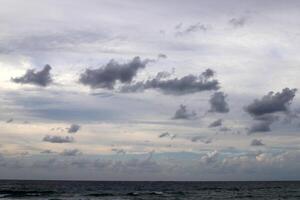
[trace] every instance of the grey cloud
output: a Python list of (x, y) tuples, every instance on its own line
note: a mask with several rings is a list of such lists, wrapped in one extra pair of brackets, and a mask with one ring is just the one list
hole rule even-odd
[(267, 132), (271, 131), (271, 128), (270, 127), (272, 123), (272, 121), (258, 121), (260, 122), (255, 122), (250, 128), (248, 133), (251, 134), (251, 133), (260, 132)]
[(138, 70), (143, 69), (146, 67), (146, 66), (151, 60), (148, 59), (142, 60), (137, 56), (127, 63), (118, 63), (117, 61), (113, 60), (112, 60), (104, 66), (100, 68), (96, 69), (86, 69), (85, 72), (80, 75), (80, 77), (79, 82), (92, 88), (97, 88), (114, 89), (114, 87), (117, 82), (118, 81), (122, 83), (130, 83), (137, 74)]
[(11, 123), (15, 120), (12, 118), (11, 118), (7, 120), (6, 123)]
[(212, 139), (210, 138), (206, 138), (202, 136), (195, 136), (191, 138), (191, 141), (194, 142), (198, 142), (199, 141), (205, 144), (208, 144), (212, 142)]
[(227, 132), (232, 130), (231, 129), (227, 127), (221, 127), (219, 130), (219, 131), (223, 132)]
[(82, 154), (80, 150), (76, 149), (65, 149), (64, 151), (60, 153), (60, 155), (65, 156), (77, 156)]
[(48, 150), (44, 150), (39, 153), (43, 154), (49, 154), (56, 153), (54, 151), (47, 149)]
[(175, 112), (174, 117), (171, 119), (176, 119), (174, 120), (181, 119), (188, 120), (195, 119), (197, 115), (194, 111), (189, 111), (185, 105), (180, 105), (179, 109)]
[(289, 110), (289, 106), (295, 96), (297, 89), (293, 89), (285, 88), (281, 92), (273, 93), (275, 92), (270, 92), (266, 95), (261, 98), (262, 99), (257, 99), (252, 103), (246, 107), (245, 106), (245, 111), (255, 117), (260, 116), (267, 114), (279, 112), (286, 112)]
[(273, 93), (275, 92), (270, 92), (266, 95), (261, 98), (263, 99), (257, 99), (252, 103), (246, 107), (245, 106), (245, 111), (249, 113), (253, 118), (253, 119), (257, 121), (250, 127), (249, 132), (249, 133), (262, 132), (267, 132), (272, 131), (270, 127), (274, 122), (279, 120), (279, 117), (275, 115), (278, 113), (282, 113), (286, 115), (288, 115), (290, 111), (289, 112), (289, 107), (296, 94), (297, 89), (293, 89), (285, 88), (281, 92)]
[(157, 137), (162, 138), (168, 137), (172, 140), (174, 139), (178, 136), (175, 134), (171, 134), (167, 132), (165, 132), (161, 134)]
[(247, 20), (245, 17), (242, 17), (238, 18), (233, 18), (229, 20), (229, 24), (233, 25), (231, 26), (238, 28), (236, 27), (241, 27), (245, 25)]
[(112, 148), (111, 150), (116, 153), (119, 154), (125, 155), (126, 153), (127, 152), (123, 149), (116, 148)]
[(182, 36), (192, 33), (200, 31), (206, 31), (208, 30), (208, 26), (205, 25), (200, 23), (201, 22), (197, 22), (199, 23), (193, 24), (183, 29), (182, 28), (182, 24), (176, 26), (175, 28), (177, 31), (175, 35), (178, 36)]
[(229, 107), (227, 101), (226, 103), (226, 99), (227, 95), (226, 95), (222, 92), (215, 92), (211, 97), (209, 101), (210, 103), (211, 108), (210, 108), (209, 112), (226, 113), (230, 112), (229, 111)]
[(166, 132), (165, 132), (161, 134), (160, 133), (159, 138), (161, 138), (165, 137), (170, 136), (170, 133)]
[(81, 125), (73, 124), (69, 127), (71, 128), (68, 128), (68, 133), (75, 133), (79, 131), (81, 127), (79, 126)]
[(159, 54), (158, 55), (158, 59), (163, 58), (161, 59), (166, 59), (167, 57), (167, 55), (161, 53)]
[(218, 120), (212, 122), (209, 126), (210, 127), (217, 127), (222, 125), (223, 120), (222, 119), (218, 119)]
[(253, 146), (263, 146), (266, 144), (263, 144), (261, 140), (257, 139), (254, 139), (252, 140), (250, 145)]
[(199, 92), (205, 91), (218, 90), (219, 88), (219, 82), (214, 79), (210, 79), (212, 78), (214, 74), (212, 70), (208, 69), (199, 76), (191, 75), (187, 75), (181, 78), (177, 78), (165, 80), (161, 80), (161, 79), (156, 77), (156, 78), (142, 82), (138, 82), (134, 84), (129, 84), (122, 87), (121, 86), (121, 91), (124, 92), (141, 92), (148, 89), (156, 89), (164, 93), (165, 94), (177, 95), (181, 95)]
[(53, 135), (55, 136), (47, 135), (43, 138), (43, 141), (53, 143), (72, 143), (74, 142), (74, 138), (69, 136), (59, 136)]
[(50, 70), (51, 72), (51, 66), (49, 65), (45, 65), (43, 69), (40, 71), (35, 72), (35, 70), (33, 69), (29, 69), (23, 76), (15, 78), (11, 78), (11, 81), (22, 84), (31, 84), (39, 86), (44, 87), (48, 86), (53, 81), (51, 77)]

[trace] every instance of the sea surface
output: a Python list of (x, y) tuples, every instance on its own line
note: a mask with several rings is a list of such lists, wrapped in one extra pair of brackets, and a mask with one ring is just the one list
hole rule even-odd
[(188, 200), (213, 199), (263, 199), (300, 199), (300, 182), (103, 182), (81, 181), (24, 181), (2, 180), (0, 183), (0, 199), (49, 199), (56, 200), (61, 199), (80, 200), (96, 199), (113, 200), (154, 200), (158, 199), (177, 200), (183, 199)]

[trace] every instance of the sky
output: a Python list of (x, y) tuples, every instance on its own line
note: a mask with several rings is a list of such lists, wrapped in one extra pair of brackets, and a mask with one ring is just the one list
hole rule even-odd
[(150, 1), (142, 0), (30, 0), (26, 1), (0, 0), (0, 133), (0, 179), (128, 180), (133, 181), (219, 181), (242, 180), (300, 180), (300, 100), (299, 95), (300, 53), (300, 23), (299, 18), (300, 1), (292, 0), (229, 0), (225, 1), (209, 0), (154, 0)]

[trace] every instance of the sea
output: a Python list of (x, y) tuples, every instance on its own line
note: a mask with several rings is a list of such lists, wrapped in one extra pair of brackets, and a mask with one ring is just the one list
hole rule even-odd
[(0, 180), (0, 199), (28, 199), (37, 200), (42, 199), (57, 200), (61, 199), (78, 200), (92, 200), (96, 199), (111, 200), (154, 200), (158, 199), (175, 200), (191, 200), (238, 199), (245, 200), (250, 199), (261, 200), (277, 199), (294, 199), (300, 200), (300, 181), (252, 182), (133, 182), (111, 181), (31, 181), (9, 180)]

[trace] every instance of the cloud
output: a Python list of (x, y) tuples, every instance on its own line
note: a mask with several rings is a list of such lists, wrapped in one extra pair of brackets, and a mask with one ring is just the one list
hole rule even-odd
[(212, 123), (208, 126), (212, 128), (213, 127), (223, 126), (222, 125), (223, 120), (222, 119), (218, 119), (218, 120), (212, 122)]
[(265, 114), (269, 114), (279, 112), (288, 112), (289, 108), (289, 106), (291, 103), (296, 94), (297, 89), (292, 89), (286, 88), (279, 92), (275, 93), (271, 91), (260, 99), (257, 99), (252, 103), (246, 107), (245, 106), (245, 111), (255, 117), (261, 116)]
[(164, 80), (158, 77), (150, 80), (138, 82), (133, 84), (124, 85), (121, 89), (121, 92), (141, 92), (148, 89), (156, 89), (166, 94), (177, 95), (181, 95), (199, 92), (205, 91), (218, 90), (219, 88), (219, 82), (214, 79), (210, 79), (214, 76), (214, 72), (210, 69), (208, 69), (198, 76), (192, 75), (187, 75), (181, 78), (176, 78), (172, 79)]
[(186, 109), (188, 108), (186, 106), (181, 104), (179, 108), (175, 113), (172, 119), (176, 119), (174, 120), (181, 119), (188, 120), (195, 119), (197, 115), (194, 111), (190, 111)]
[(53, 143), (72, 143), (74, 142), (74, 138), (69, 136), (56, 136), (46, 135), (43, 139), (43, 141)]
[(126, 154), (126, 150), (117, 148), (112, 148), (111, 150), (117, 154), (120, 154), (125, 155)]
[(106, 65), (97, 69), (86, 69), (85, 72), (80, 75), (80, 77), (79, 82), (92, 88), (103, 88), (112, 90), (117, 82), (118, 81), (121, 83), (130, 83), (137, 74), (138, 70), (143, 69), (146, 67), (146, 66), (151, 60), (148, 59), (142, 60), (137, 56), (127, 63), (125, 63), (121, 64), (114, 60), (109, 61)]
[(60, 153), (60, 155), (65, 156), (77, 156), (82, 154), (80, 150), (76, 149), (65, 149), (64, 151)]
[(210, 108), (209, 112), (226, 113), (230, 112), (229, 111), (228, 102), (227, 104), (226, 99), (227, 95), (226, 95), (222, 92), (215, 92), (211, 97), (209, 101), (210, 103), (211, 108)]
[(212, 139), (210, 138), (206, 138), (202, 136), (195, 136), (191, 138), (191, 141), (194, 142), (198, 142), (199, 141), (205, 144), (208, 144), (212, 142)]
[(178, 136), (175, 134), (171, 134), (167, 132), (165, 132), (161, 134), (157, 137), (161, 138), (168, 137), (172, 140), (176, 138)]
[(220, 154), (219, 152), (215, 150), (216, 151), (208, 152), (208, 153), (201, 157), (201, 161), (206, 164), (210, 164), (218, 161), (218, 158)]
[(12, 118), (11, 118), (7, 120), (6, 123), (11, 123), (15, 120)]
[(51, 154), (56, 153), (54, 151), (47, 149), (48, 150), (44, 150), (39, 153), (43, 154)]
[(160, 133), (159, 138), (161, 138), (165, 137), (170, 136), (170, 133), (166, 132), (165, 132), (161, 134)]
[(266, 144), (263, 144), (261, 140), (255, 139), (252, 140), (250, 145), (253, 146), (263, 146)]
[(49, 86), (48, 85), (53, 82), (51, 76), (50, 72), (51, 70), (51, 66), (49, 65), (45, 65), (43, 69), (40, 71), (35, 72), (35, 70), (33, 69), (29, 69), (23, 76), (15, 78), (11, 78), (11, 81), (22, 84), (31, 84), (43, 87)]
[(254, 102), (249, 105), (245, 107), (245, 111), (251, 115), (256, 122), (251, 126), (248, 133), (263, 132), (267, 132), (272, 131), (270, 127), (274, 122), (279, 120), (279, 117), (275, 115), (278, 113), (282, 113), (286, 115), (289, 115), (290, 111), (289, 112), (289, 107), (296, 94), (297, 89), (293, 89), (285, 88), (281, 92), (273, 93), (275, 92), (270, 92), (266, 95), (259, 99), (254, 100)]
[(158, 59), (166, 59), (167, 57), (167, 55), (161, 53), (159, 54), (158, 55)]
[(75, 133), (79, 131), (81, 127), (79, 126), (81, 125), (73, 124), (69, 127), (71, 128), (68, 128), (68, 133)]
[(204, 32), (208, 30), (208, 27), (206, 25), (202, 24), (199, 22), (195, 24), (193, 24), (183, 29), (182, 28), (182, 24), (179, 24), (174, 28), (178, 31), (174, 34), (177, 36), (182, 36), (192, 33), (200, 31), (203, 31)]
[(245, 17), (242, 17), (238, 18), (233, 18), (229, 20), (229, 24), (230, 24), (234, 27), (236, 28), (241, 27), (242, 27), (246, 24), (247, 20)]

